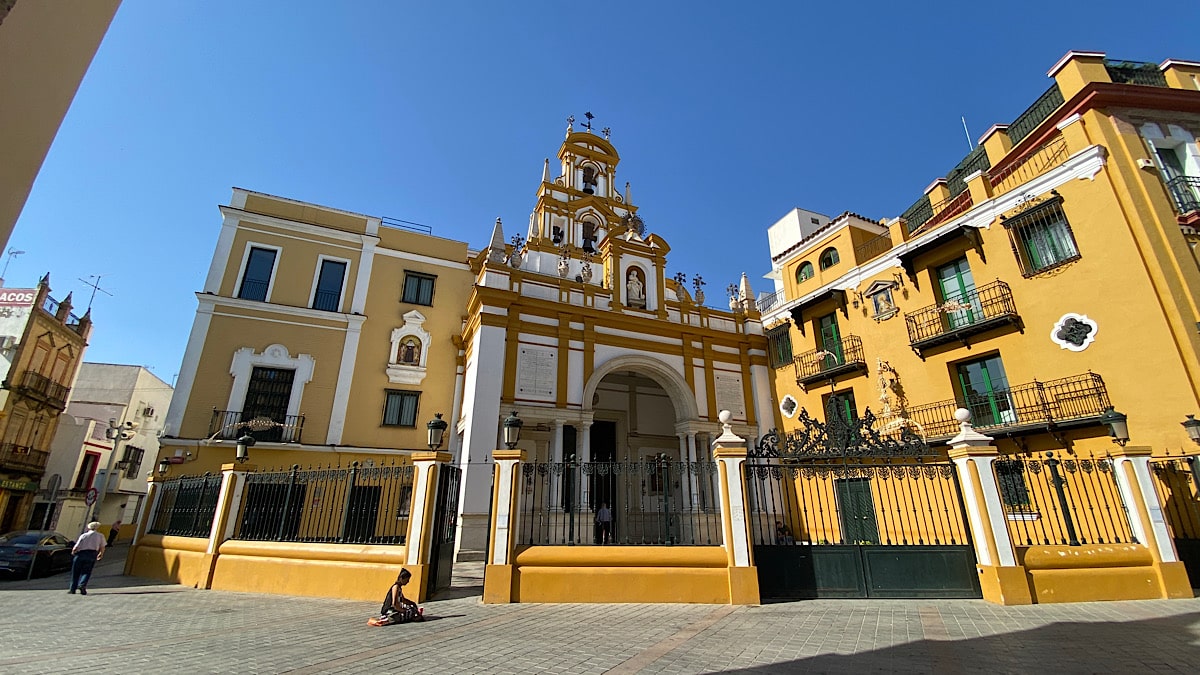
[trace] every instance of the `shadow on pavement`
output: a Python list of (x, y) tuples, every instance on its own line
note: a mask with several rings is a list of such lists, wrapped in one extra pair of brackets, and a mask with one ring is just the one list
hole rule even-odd
[(775, 673), (786, 672), (831, 673), (908, 672), (958, 673), (967, 672), (1012, 673), (1054, 672), (1064, 673), (1147, 672), (1200, 663), (1200, 648), (1195, 644), (1200, 633), (1200, 612), (1177, 616), (1125, 622), (1067, 622), (1051, 624), (1035, 629), (967, 639), (923, 640), (881, 649), (849, 654), (825, 654), (746, 669), (711, 671), (727, 673)]

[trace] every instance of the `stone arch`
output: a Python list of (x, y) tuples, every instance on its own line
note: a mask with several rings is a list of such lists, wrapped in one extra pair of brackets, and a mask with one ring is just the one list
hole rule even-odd
[(596, 367), (584, 386), (583, 397), (583, 410), (587, 412), (592, 410), (592, 400), (601, 381), (609, 374), (623, 370), (633, 371), (646, 376), (658, 383), (669, 396), (677, 418), (675, 422), (694, 421), (700, 419), (694, 392), (678, 372), (663, 362), (648, 356), (628, 354), (615, 357)]

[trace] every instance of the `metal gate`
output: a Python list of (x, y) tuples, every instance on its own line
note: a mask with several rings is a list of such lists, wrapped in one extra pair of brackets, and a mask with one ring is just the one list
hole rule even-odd
[(433, 521), (430, 556), (430, 596), (435, 595), (438, 591), (451, 586), (455, 542), (457, 526), (458, 504), (461, 476), (461, 469), (447, 464), (440, 464), (438, 472), (438, 483)]
[(860, 420), (848, 420), (831, 405), (827, 425), (800, 411), (798, 430), (782, 437), (771, 431), (749, 454), (746, 471), (752, 538), (762, 598), (981, 598), (976, 561), (954, 464), (933, 454), (926, 443), (903, 427), (884, 435), (873, 428), (875, 419), (868, 410)]
[(1193, 588), (1200, 588), (1200, 488), (1200, 457), (1193, 456), (1187, 458), (1152, 460), (1151, 466), (1156, 479), (1156, 487), (1173, 539), (1176, 551), (1188, 574)]

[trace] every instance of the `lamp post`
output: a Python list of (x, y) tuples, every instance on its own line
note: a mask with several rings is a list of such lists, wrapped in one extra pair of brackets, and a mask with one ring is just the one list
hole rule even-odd
[(520, 430), (523, 425), (523, 421), (518, 416), (517, 411), (513, 411), (503, 422), (503, 441), (507, 448), (511, 450), (515, 448), (519, 440)]
[(427, 424), (428, 440), (428, 445), (431, 451), (436, 451), (442, 444), (444, 433), (448, 425), (442, 418), (442, 413), (436, 413), (435, 418)]
[(1127, 416), (1114, 410), (1113, 406), (1108, 406), (1101, 416), (1101, 421), (1108, 427), (1112, 441), (1123, 448), (1129, 440), (1129, 436), (1127, 420)]
[(117, 456), (121, 441), (126, 441), (133, 438), (137, 424), (131, 421), (118, 424), (116, 419), (110, 419), (105, 430), (105, 437), (112, 442), (112, 449), (107, 462), (103, 482), (96, 501), (91, 507), (86, 523), (94, 522), (97, 513), (104, 502), (109, 491), (113, 470), (117, 463)]
[(164, 456), (159, 460), (157, 467), (157, 475), (160, 477), (165, 477), (168, 471), (171, 464), (169, 458)]
[(247, 434), (237, 439), (235, 458), (238, 463), (244, 463), (249, 460), (248, 449), (256, 444), (256, 439), (252, 436)]
[[(1195, 443), (1200, 445), (1200, 420), (1189, 414), (1181, 424), (1187, 432), (1190, 439)], [(1200, 456), (1194, 455), (1188, 458), (1188, 462), (1195, 484), (1200, 487)]]

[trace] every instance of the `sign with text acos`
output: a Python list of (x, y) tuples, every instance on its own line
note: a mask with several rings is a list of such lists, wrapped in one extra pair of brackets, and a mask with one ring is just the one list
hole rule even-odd
[(0, 288), (0, 346), (8, 349), (0, 348), (0, 379), (7, 377), (15, 351), (14, 347), (24, 334), (26, 325), (29, 321), (37, 295), (37, 289)]
[(85, 497), (85, 503), (87, 506), (91, 506), (95, 504), (98, 498), (98, 492), (97, 488), (93, 487), (86, 492)]

